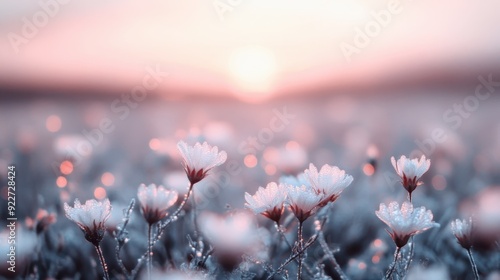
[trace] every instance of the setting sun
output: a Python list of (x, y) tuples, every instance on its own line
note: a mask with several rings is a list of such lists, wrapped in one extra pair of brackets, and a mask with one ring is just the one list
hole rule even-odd
[(234, 92), (237, 96), (247, 101), (257, 101), (268, 98), (272, 95), (273, 85), (276, 73), (277, 67), (275, 56), (269, 49), (258, 46), (247, 46), (236, 50), (232, 53), (229, 62), (229, 71), (235, 87)]

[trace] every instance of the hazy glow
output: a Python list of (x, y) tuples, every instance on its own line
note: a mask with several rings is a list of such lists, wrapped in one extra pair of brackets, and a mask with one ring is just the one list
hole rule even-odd
[(149, 143), (149, 145), (150, 149), (156, 151), (160, 150), (161, 146), (161, 141), (157, 138), (152, 138)]
[(257, 101), (269, 97), (272, 93), (272, 89), (277, 69), (277, 64), (274, 54), (269, 50), (265, 48), (257, 46), (247, 46), (236, 50), (231, 54), (228, 67), (235, 86), (235, 94), (248, 101)]
[(62, 125), (61, 119), (56, 115), (52, 115), (48, 117), (46, 121), (46, 127), (48, 131), (52, 132), (56, 132), (60, 130)]
[(63, 161), (60, 166), (60, 172), (65, 175), (68, 175), (72, 173), (73, 171), (73, 163), (67, 160), (65, 161)]
[(95, 187), (94, 193), (94, 197), (99, 200), (101, 200), (105, 198), (106, 198), (107, 194), (105, 189), (102, 187), (97, 187), (96, 189)]
[(67, 183), (67, 179), (65, 177), (61, 176), (59, 176), (56, 181), (56, 185), (60, 188), (62, 188), (66, 187)]
[(252, 168), (256, 166), (257, 164), (257, 159), (254, 155), (250, 154), (250, 155), (245, 156), (244, 161), (244, 163), (247, 167)]
[(113, 185), (115, 181), (115, 178), (113, 174), (109, 172), (105, 172), (101, 177), (101, 181), (103, 185), (108, 187)]

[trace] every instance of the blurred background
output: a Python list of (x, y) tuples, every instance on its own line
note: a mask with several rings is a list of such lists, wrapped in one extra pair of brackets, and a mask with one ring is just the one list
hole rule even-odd
[[(257, 188), (286, 175), (295, 175), (308, 167), (309, 163), (337, 165), (355, 178), (353, 184), (335, 204), (328, 240), (340, 248), (339, 263), (355, 279), (364, 279), (388, 267), (393, 245), (374, 214), (380, 202), (403, 201), (406, 193), (396, 180), (389, 157), (426, 155), (432, 162), (431, 169), (423, 178), (425, 184), (414, 193), (415, 204), (432, 210), (441, 227), (436, 233), (422, 238), (427, 246), (416, 252), (423, 265), (442, 265), (449, 276), (455, 278), (469, 272), (467, 260), (455, 243), (447, 225), (451, 219), (476, 215), (492, 226), (486, 230), (488, 237), (500, 234), (500, 122), (500, 35), (500, 1), (488, 0), (472, 3), (468, 1), (363, 1), (359, 0), (283, 1), (246, 0), (186, 1), (40, 1), (0, 1), (0, 167), (2, 220), (6, 209), (6, 176), (9, 163), (17, 167), (17, 218), (26, 221), (26, 231), (41, 209), (56, 214), (60, 235), (68, 235), (77, 229), (62, 215), (61, 204), (78, 199), (110, 199), (113, 204), (126, 206), (140, 183), (162, 184), (182, 192), (187, 186), (176, 145), (177, 141), (206, 141), (228, 152), (229, 162), (214, 171), (210, 179), (195, 187), (200, 209), (221, 212), (244, 207), (244, 191), (254, 193)], [(487, 275), (500, 268), (487, 241), (478, 269)], [(387, 252), (372, 251), (374, 247), (389, 247)], [(25, 242), (27, 254), (33, 244)], [(259, 225), (269, 225), (259, 218)]]

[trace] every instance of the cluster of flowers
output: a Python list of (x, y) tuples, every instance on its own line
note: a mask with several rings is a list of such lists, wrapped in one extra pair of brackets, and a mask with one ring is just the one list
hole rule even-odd
[[(183, 158), (183, 163), (186, 174), (190, 182), (188, 191), (184, 198), (176, 210), (170, 215), (170, 219), (162, 223), (162, 220), (169, 215), (168, 210), (178, 201), (178, 192), (153, 184), (147, 186), (143, 184), (139, 186), (138, 192), (137, 196), (141, 204), (141, 212), (145, 220), (149, 224), (148, 239), (148, 251), (146, 255), (148, 259), (148, 274), (151, 275), (152, 255), (152, 247), (156, 239), (160, 238), (162, 230), (171, 222), (175, 220), (192, 193), (194, 184), (198, 183), (206, 177), (208, 172), (215, 167), (223, 164), (227, 158), (226, 152), (222, 151), (218, 152), (218, 147), (212, 147), (205, 142), (204, 144), (197, 143), (193, 146), (189, 146), (185, 142), (180, 141), (177, 146)], [(106, 263), (101, 250), (100, 243), (103, 238), (106, 231), (106, 222), (111, 213), (111, 205), (108, 199), (102, 201), (88, 200), (83, 206), (77, 198), (74, 203), (74, 207), (70, 207), (66, 202), (64, 206), (67, 218), (75, 222), (83, 232), (87, 241), (94, 245), (102, 265), (105, 279), (109, 279)], [(158, 225), (158, 232), (155, 234), (152, 230), (154, 225)], [(137, 266), (134, 271), (138, 270)]]
[(246, 206), (256, 214), (260, 214), (278, 223), (287, 205), (301, 224), (304, 221), (330, 202), (334, 202), (341, 194), (353, 181), (353, 177), (347, 174), (342, 170), (335, 166), (325, 165), (319, 170), (311, 163), (309, 168), (296, 177), (284, 177), (279, 184), (274, 182), (269, 183), (265, 188), (260, 187), (253, 196), (245, 192)]
[[(245, 192), (246, 207), (257, 215), (261, 215), (273, 221), (280, 232), (280, 221), (286, 209), (293, 213), (298, 222), (298, 234), (296, 246), (293, 251), (289, 261), (296, 259), (298, 266), (297, 276), (300, 280), (304, 253), (306, 249), (302, 235), (302, 225), (306, 220), (337, 200), (345, 189), (353, 182), (353, 177), (337, 166), (325, 165), (319, 169), (311, 163), (308, 169), (296, 176), (282, 177), (279, 182), (271, 182), (264, 188), (260, 186), (254, 195)], [(182, 141), (177, 144), (182, 157), (185, 171), (190, 183), (188, 191), (175, 211), (169, 215), (170, 208), (178, 202), (178, 192), (152, 184), (139, 186), (137, 195), (141, 205), (141, 213), (149, 226), (148, 235), (148, 249), (146, 253), (148, 268), (148, 275), (151, 275), (152, 257), (153, 253), (152, 248), (167, 225), (175, 220), (193, 191), (193, 186), (205, 178), (210, 170), (224, 163), (227, 158), (226, 153), (205, 143), (189, 146)], [(391, 278), (398, 262), (403, 263), (402, 253), (401, 249), (410, 243), (410, 250), (404, 266), (406, 271), (412, 259), (413, 249), (413, 236), (440, 225), (433, 221), (433, 213), (424, 207), (414, 207), (412, 203), (412, 193), (422, 183), (420, 180), (423, 174), (429, 170), (430, 161), (423, 156), (419, 159), (410, 159), (402, 155), (397, 161), (392, 156), (391, 160), (395, 170), (401, 179), (401, 183), (408, 193), (408, 200), (403, 202), (401, 208), (396, 200), (387, 204), (381, 203), (375, 215), (391, 229), (387, 231), (396, 245), (394, 260), (386, 274), (387, 279)], [(103, 201), (89, 200), (83, 205), (76, 199), (72, 208), (66, 202), (64, 206), (67, 217), (78, 225), (84, 233), (86, 240), (94, 245), (104, 270), (104, 278), (109, 279), (105, 261), (99, 244), (105, 235), (106, 221), (110, 217), (111, 205), (108, 199)], [(457, 220), (452, 222), (451, 227), (460, 245), (468, 251), (476, 278), (477, 274), (471, 251), (472, 243), (472, 221)], [(251, 224), (238, 222), (246, 219), (235, 214), (233, 218), (221, 223), (208, 215), (200, 224), (204, 225), (208, 221), (220, 228), (230, 231), (236, 228), (251, 229)], [(222, 247), (226, 243), (233, 244), (229, 247), (238, 247), (238, 243), (242, 243), (241, 239), (235, 238), (219, 242)], [(218, 234), (209, 230), (204, 234), (214, 243)], [(229, 260), (233, 259), (232, 255), (219, 255)], [(137, 271), (137, 266), (130, 275)], [(157, 231), (151, 231), (156, 226)]]

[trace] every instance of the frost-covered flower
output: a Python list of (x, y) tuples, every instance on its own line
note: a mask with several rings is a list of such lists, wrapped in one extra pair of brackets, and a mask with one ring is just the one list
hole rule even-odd
[(469, 221), (465, 220), (456, 219), (456, 220), (451, 222), (451, 229), (456, 238), (458, 242), (463, 248), (468, 250), (472, 247), (473, 243), (473, 225), (472, 218), (469, 218)]
[(320, 206), (324, 206), (329, 202), (333, 202), (339, 197), (343, 190), (349, 186), (353, 182), (353, 177), (345, 173), (345, 171), (340, 169), (336, 166), (331, 166), (327, 164), (322, 166), (319, 172), (317, 168), (312, 164), (310, 164), (309, 168), (304, 171), (305, 176), (309, 181), (312, 188), (318, 193), (323, 195), (324, 197), (320, 203)]
[(74, 202), (74, 207), (70, 207), (67, 203), (64, 203), (64, 209), (66, 213), (66, 217), (76, 223), (81, 228), (85, 235), (86, 240), (92, 243), (93, 245), (98, 246), (104, 235), (106, 227), (105, 223), (111, 212), (111, 205), (109, 199), (103, 201), (87, 200), (83, 206), (77, 198)]
[(394, 168), (398, 175), (400, 176), (402, 184), (409, 194), (411, 199), (411, 194), (417, 187), (423, 183), (420, 180), (421, 176), (426, 172), (427, 172), (431, 164), (430, 159), (426, 159), (425, 155), (421, 156), (420, 160), (416, 158), (411, 160), (403, 155), (396, 161), (394, 157), (391, 157), (391, 161)]
[(256, 193), (252, 197), (249, 193), (245, 193), (246, 207), (252, 210), (256, 214), (261, 214), (266, 217), (278, 223), (284, 210), (284, 203), (286, 199), (286, 187), (282, 184), (277, 184), (273, 182), (267, 185), (266, 188), (259, 187)]
[(391, 228), (392, 232), (388, 231), (398, 248), (404, 247), (411, 236), (421, 233), (424, 231), (433, 227), (439, 227), (439, 224), (432, 221), (433, 217), (432, 212), (424, 207), (414, 208), (411, 202), (405, 201), (400, 208), (398, 203), (394, 201), (389, 204), (388, 206), (383, 203), (380, 204), (379, 210), (375, 212), (378, 218), (381, 220)]
[(171, 191), (166, 189), (162, 186), (156, 186), (155, 184), (151, 184), (147, 187), (144, 183), (139, 186), (138, 195), (139, 200), (141, 203), (141, 210), (143, 215), (145, 219), (149, 224), (153, 224), (161, 220), (168, 214), (167, 210), (173, 205), (174, 205), (178, 198), (178, 193), (175, 191)]
[(317, 207), (324, 197), (323, 195), (319, 194), (309, 187), (305, 186), (296, 186), (286, 185), (287, 189), (287, 203), (299, 222), (303, 222), (308, 218), (315, 213)]
[(197, 143), (193, 146), (189, 146), (185, 141), (179, 141), (177, 146), (183, 158), (183, 162), (186, 173), (191, 184), (194, 184), (202, 180), (211, 169), (215, 167), (223, 164), (227, 159), (227, 155), (225, 151), (218, 151), (218, 146), (211, 146), (205, 142), (203, 144)]

